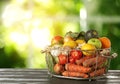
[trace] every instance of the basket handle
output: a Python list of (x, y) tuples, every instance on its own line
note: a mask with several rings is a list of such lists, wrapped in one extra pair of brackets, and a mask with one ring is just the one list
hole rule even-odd
[(112, 59), (117, 57), (119, 55), (116, 53), (114, 53), (108, 56), (102, 55), (104, 57)]

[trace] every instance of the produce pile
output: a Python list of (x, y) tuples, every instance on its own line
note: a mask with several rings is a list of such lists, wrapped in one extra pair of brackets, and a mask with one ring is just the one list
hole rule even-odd
[(85, 32), (84, 31), (78, 32), (72, 32), (70, 31), (65, 34), (65, 36), (60, 36), (58, 35), (53, 37), (51, 41), (51, 45), (46, 48), (45, 52), (47, 53), (46, 56), (46, 60), (48, 67), (49, 71), (54, 74), (70, 77), (73, 77), (88, 78), (100, 76), (106, 73), (108, 69), (109, 65), (109, 59), (105, 56), (110, 56), (110, 54), (111, 42), (109, 38), (105, 37), (101, 37), (99, 36), (97, 31), (95, 30), (89, 30)]

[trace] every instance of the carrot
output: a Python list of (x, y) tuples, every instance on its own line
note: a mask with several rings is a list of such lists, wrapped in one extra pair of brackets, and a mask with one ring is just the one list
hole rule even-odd
[(91, 70), (99, 69), (105, 67), (105, 64), (107, 60), (106, 58), (105, 60), (98, 63), (97, 63), (91, 67), (93, 69)]
[(76, 72), (69, 71), (65, 71), (61, 74), (64, 76), (73, 77), (77, 77), (88, 78), (88, 75), (84, 73)]
[(79, 66), (81, 65), (71, 64), (69, 63), (65, 65), (65, 69), (68, 71), (71, 71), (84, 73), (89, 73), (91, 70), (91, 68), (87, 67)]
[(82, 65), (83, 62), (88, 59), (93, 58), (93, 56), (86, 56), (78, 60), (76, 60), (76, 64), (78, 65)]
[(86, 60), (83, 62), (83, 66), (88, 67), (89, 67), (96, 64), (97, 63), (102, 62), (100, 61), (105, 61), (106, 58), (105, 57), (97, 56), (99, 57), (94, 57)]
[(94, 77), (102, 75), (105, 73), (105, 68), (101, 68), (101, 69), (96, 70), (90, 73), (90, 77)]

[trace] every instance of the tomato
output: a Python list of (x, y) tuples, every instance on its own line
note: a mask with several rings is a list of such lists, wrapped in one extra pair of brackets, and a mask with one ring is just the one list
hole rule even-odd
[(79, 50), (73, 50), (70, 52), (70, 56), (74, 59), (77, 60), (81, 58), (82, 56), (82, 52)]
[(75, 59), (73, 59), (70, 55), (69, 60), (70, 63), (75, 63)]
[(67, 60), (67, 55), (61, 54), (57, 57), (59, 58), (59, 63), (63, 65), (66, 64), (68, 59)]

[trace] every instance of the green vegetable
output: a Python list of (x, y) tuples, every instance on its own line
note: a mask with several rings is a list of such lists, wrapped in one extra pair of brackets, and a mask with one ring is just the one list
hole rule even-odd
[(100, 65), (101, 69), (103, 67), (107, 67), (108, 63), (108, 60), (107, 60), (102, 64)]
[(53, 58), (51, 54), (50, 53), (46, 53), (46, 61), (48, 68), (49, 72), (53, 73), (54, 71), (54, 69), (53, 68), (55, 63)]
[(57, 63), (59, 62), (58, 56), (54, 56), (54, 60), (56, 64)]

